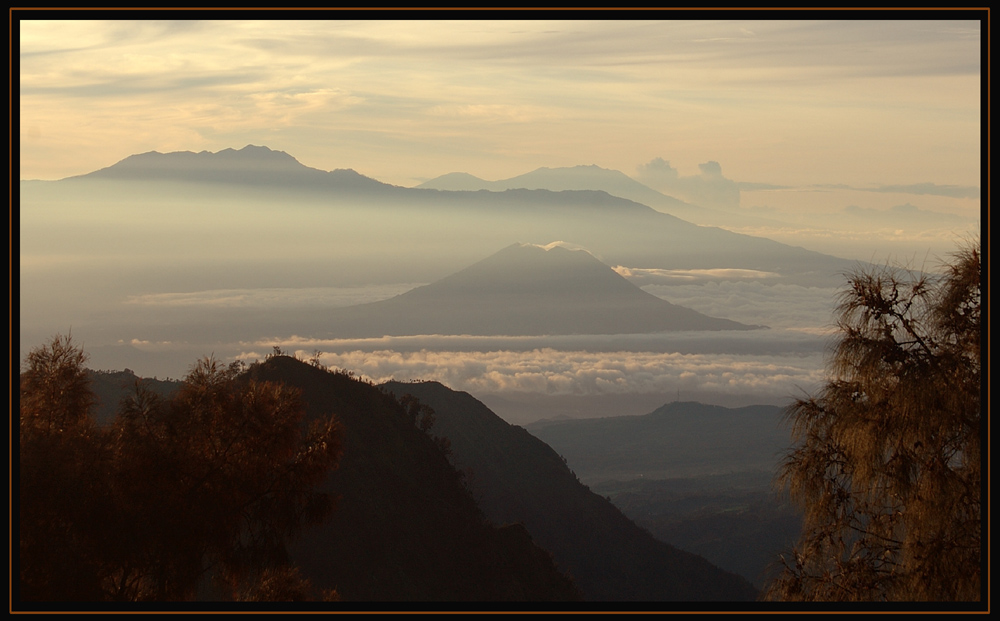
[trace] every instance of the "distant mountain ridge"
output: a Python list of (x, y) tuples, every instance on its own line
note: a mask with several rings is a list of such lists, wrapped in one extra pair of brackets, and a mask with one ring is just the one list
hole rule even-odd
[(431, 284), (417, 288), (388, 300), (333, 310), (328, 317), (332, 335), (338, 338), (395, 335), (446, 334), (491, 335), (622, 334), (685, 330), (746, 330), (760, 327), (712, 317), (672, 304), (642, 290), (585, 251), (567, 249), (559, 246), (545, 247), (519, 243), (507, 247), (471, 266)]
[(662, 193), (647, 186), (616, 170), (607, 169), (594, 165), (578, 165), (580, 166), (556, 168), (542, 167), (530, 172), (507, 179), (492, 181), (487, 181), (466, 173), (449, 173), (422, 183), (415, 187), (444, 190), (479, 190), (500, 191), (512, 189), (545, 189), (553, 191), (576, 190), (602, 190), (610, 194), (669, 211), (673, 209), (698, 210), (698, 207)]
[(579, 166), (554, 168), (544, 167), (507, 179), (488, 181), (467, 173), (457, 172), (444, 174), (414, 187), (456, 191), (474, 191), (478, 190), (501, 191), (516, 189), (544, 189), (554, 191), (602, 191), (614, 196), (631, 200), (658, 210), (701, 225), (723, 226), (730, 225), (761, 225), (769, 221), (755, 215), (700, 205), (685, 201), (650, 187), (618, 170), (607, 169), (594, 165), (577, 165)]
[(87, 174), (69, 178), (75, 180), (164, 181), (208, 183), (221, 183), (256, 186), (276, 185), (303, 188), (316, 187), (375, 190), (393, 187), (362, 175), (351, 169), (337, 169), (329, 172), (306, 166), (284, 151), (273, 150), (265, 146), (248, 145), (238, 150), (229, 148), (217, 152), (203, 151), (199, 152), (183, 151), (164, 153), (154, 151), (129, 156), (113, 165)]
[[(514, 239), (543, 244), (558, 238), (586, 248), (611, 264), (635, 268), (690, 269), (734, 268), (772, 272), (795, 284), (842, 283), (842, 274), (858, 266), (856, 262), (718, 228), (697, 225), (628, 198), (617, 197), (602, 189), (510, 189), (502, 191), (451, 191), (389, 185), (344, 168), (328, 172), (304, 166), (287, 153), (251, 145), (238, 150), (138, 154), (93, 173), (56, 181), (21, 181), (21, 206), (26, 210), (37, 204), (73, 206), (90, 202), (140, 210), (154, 205), (167, 207), (172, 199), (190, 205), (244, 205), (294, 218), (344, 216), (346, 226), (330, 229), (326, 244), (357, 247), (349, 257), (363, 265), (405, 265), (388, 268), (395, 271), (433, 264), (436, 270), (460, 254), (462, 263), (473, 259), (471, 240), (497, 247)], [(564, 177), (592, 174), (596, 167), (578, 167)], [(597, 169), (598, 175), (621, 180), (622, 173)], [(368, 242), (374, 254), (358, 260)], [(414, 262), (414, 250), (401, 251), (403, 243), (415, 249), (420, 261)], [(537, 175), (551, 175), (555, 169), (544, 169)]]
[(664, 405), (646, 415), (535, 422), (525, 426), (528, 430), (562, 454), (585, 482), (647, 478), (671, 478), (701, 476), (746, 471), (773, 472), (790, 443), (789, 430), (783, 427), (783, 407), (760, 405), (730, 408), (699, 403), (675, 401)]

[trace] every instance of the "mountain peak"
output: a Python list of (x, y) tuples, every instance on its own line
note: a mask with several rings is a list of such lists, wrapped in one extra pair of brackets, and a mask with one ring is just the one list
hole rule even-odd
[[(266, 146), (260, 146), (248, 144), (241, 149), (237, 150), (229, 148), (218, 151), (214, 155), (219, 157), (232, 158), (238, 158), (244, 160), (265, 160), (271, 162), (282, 161), (299, 163), (294, 157), (283, 151), (277, 150), (273, 150)], [(211, 153), (207, 151), (202, 151), (202, 153)]]
[(642, 290), (585, 250), (569, 248), (563, 241), (545, 245), (515, 243), (468, 267), (428, 285), (416, 288), (388, 300), (334, 310), (330, 324), (334, 335), (342, 338), (393, 335), (448, 334), (527, 336), (581, 334), (621, 334), (684, 330), (747, 330), (755, 327), (707, 316), (690, 309), (672, 304)]
[(130, 156), (109, 167), (71, 179), (98, 179), (149, 182), (154, 181), (206, 184), (223, 184), (258, 188), (269, 186), (283, 190), (290, 187), (300, 190), (328, 190), (332, 188), (344, 191), (370, 190), (383, 191), (389, 186), (349, 169), (339, 169), (329, 172), (306, 166), (286, 152), (259, 145), (249, 144), (240, 149), (228, 148), (215, 152), (204, 150), (199, 152), (183, 151), (164, 153), (153, 151)]

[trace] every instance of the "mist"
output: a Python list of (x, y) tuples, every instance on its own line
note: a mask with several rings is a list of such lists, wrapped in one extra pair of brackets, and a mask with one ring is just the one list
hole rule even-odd
[[(734, 211), (705, 211), (715, 218), (734, 212), (732, 230), (695, 224), (601, 190), (555, 192), (547, 190), (457, 191), (392, 187), (350, 172), (324, 173), (282, 160), (300, 183), (248, 177), (228, 163), (218, 181), (87, 179), (21, 183), (19, 291), (21, 357), (56, 334), (68, 334), (89, 353), (92, 368), (130, 369), (142, 376), (180, 378), (203, 355), (227, 362), (260, 360), (277, 349), (373, 380), (434, 380), (475, 395), (488, 395), (508, 419), (525, 417), (503, 404), (516, 402), (539, 418), (558, 402), (594, 396), (594, 408), (578, 409), (578, 415), (598, 415), (606, 396), (639, 403), (683, 393), (705, 402), (735, 406), (757, 403), (783, 404), (820, 386), (835, 317), (836, 295), (847, 273), (870, 264), (865, 259), (891, 260), (893, 250), (870, 224), (905, 216), (903, 227), (943, 241), (971, 221), (913, 205), (884, 212), (874, 207), (845, 208), (832, 227), (821, 211), (799, 218), (814, 225), (806, 232), (768, 225), (763, 230), (799, 240), (822, 234), (831, 248), (849, 248), (863, 229), (870, 233), (865, 249), (833, 256), (739, 232), (753, 227)], [(639, 333), (622, 324), (614, 334), (543, 335), (495, 334), (411, 334), (366, 338), (338, 334), (336, 310), (387, 300), (450, 276), (515, 243), (582, 249), (646, 293), (698, 313), (767, 329), (746, 332), (697, 330)], [(255, 146), (254, 158), (288, 156)], [(938, 197), (942, 201), (965, 201), (969, 198)]]

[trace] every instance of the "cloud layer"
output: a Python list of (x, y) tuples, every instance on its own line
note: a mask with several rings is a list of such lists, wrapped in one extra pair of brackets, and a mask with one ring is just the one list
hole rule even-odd
[[(813, 388), (823, 380), (822, 353), (778, 356), (753, 356), (620, 351), (616, 352), (569, 351), (549, 348), (540, 348), (527, 351), (433, 351), (357, 350), (335, 353), (320, 353), (318, 360), (329, 367), (349, 370), (375, 382), (419, 380), (433, 380), (473, 394), (498, 393), (513, 391), (557, 395), (585, 395), (639, 393), (663, 393), (675, 391), (768, 396), (790, 396)], [(295, 354), (304, 359), (314, 358), (315, 352), (297, 350)], [(257, 352), (244, 352), (240, 359), (257, 359), (261, 357)]]

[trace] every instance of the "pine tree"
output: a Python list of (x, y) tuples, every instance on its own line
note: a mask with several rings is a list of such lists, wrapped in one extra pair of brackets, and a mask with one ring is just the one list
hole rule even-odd
[(788, 411), (796, 446), (785, 461), (780, 479), (804, 510), (803, 537), (764, 597), (774, 600), (849, 601), (972, 601), (981, 599), (981, 331), (980, 252), (976, 243), (959, 250), (940, 277), (889, 267), (853, 273), (839, 304), (839, 340), (832, 355), (832, 379), (813, 397), (796, 401)]

